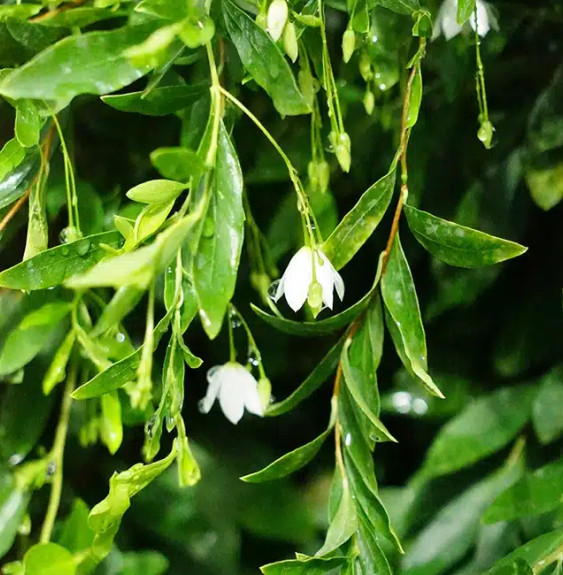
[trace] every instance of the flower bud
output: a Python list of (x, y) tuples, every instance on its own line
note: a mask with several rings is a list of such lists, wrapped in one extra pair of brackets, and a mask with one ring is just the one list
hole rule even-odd
[(477, 133), (478, 138), (484, 145), (487, 149), (491, 148), (494, 130), (494, 128), (490, 121), (487, 120), (482, 123)]
[(298, 42), (296, 34), (295, 27), (293, 23), (288, 21), (284, 27), (283, 36), (283, 41), (284, 49), (289, 58), (294, 62), (297, 60), (298, 54)]
[(344, 132), (340, 134), (336, 143), (335, 149), (335, 153), (338, 161), (341, 167), (344, 172), (349, 172), (351, 164), (351, 143), (348, 134)]
[(215, 26), (213, 21), (206, 15), (202, 15), (200, 19), (198, 20), (187, 19), (183, 21), (179, 30), (179, 35), (188, 48), (192, 48), (193, 49), (204, 45), (213, 38), (215, 31)]
[(271, 400), (271, 383), (269, 379), (265, 377), (261, 377), (257, 383), (257, 387), (258, 393), (263, 410), (265, 411), (269, 405)]
[(373, 72), (371, 66), (371, 62), (368, 53), (364, 51), (360, 57), (359, 66), (359, 70), (361, 75), (365, 82), (369, 82), (373, 77)]
[(366, 113), (371, 116), (373, 112), (375, 104), (375, 98), (373, 93), (372, 91), (368, 89), (365, 93), (364, 95), (363, 102)]
[(346, 64), (351, 58), (355, 48), (355, 35), (353, 30), (349, 29), (345, 31), (342, 40), (342, 46), (343, 60)]
[(317, 183), (318, 189), (321, 193), (325, 193), (328, 189), (329, 184), (330, 180), (330, 167), (328, 163), (324, 160), (317, 164)]
[(322, 300), (323, 292), (321, 284), (314, 280), (309, 286), (307, 302), (313, 311), (315, 317), (322, 306)]
[(280, 39), (286, 23), (288, 15), (288, 6), (286, 0), (273, 0), (268, 9), (267, 16), (267, 26), (268, 32), (274, 41), (278, 41)]

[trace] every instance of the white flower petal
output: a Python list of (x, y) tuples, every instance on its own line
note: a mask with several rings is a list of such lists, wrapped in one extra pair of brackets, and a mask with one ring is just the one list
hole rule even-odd
[(278, 283), (274, 297), (274, 301), (276, 302), (280, 299), (284, 292), (284, 276), (282, 276)]
[(457, 35), (461, 32), (461, 26), (458, 25), (457, 20), (457, 0), (444, 0), (440, 8), (437, 19), (437, 27), (447, 40), (449, 40)]
[(289, 305), (293, 311), (298, 311), (305, 303), (307, 299), (309, 287), (312, 281), (312, 254), (311, 249), (307, 247), (303, 247), (292, 258), (282, 278), (285, 297)]
[(315, 271), (317, 280), (322, 288), (322, 299), (324, 304), (331, 310), (333, 306), (334, 272), (334, 269), (329, 261), (319, 250), (317, 254), (321, 256), (315, 259)]
[(245, 368), (241, 366), (241, 370), (245, 372), (245, 376), (241, 373), (240, 378), (241, 390), (243, 394), (245, 407), (247, 411), (256, 415), (261, 416), (263, 415), (263, 409), (259, 394), (256, 380)]
[[(483, 37), (489, 32), (490, 28), (489, 16), (486, 5), (484, 2), (478, 0), (476, 5), (477, 13), (477, 20), (478, 34)], [(471, 26), (475, 31), (475, 18), (473, 14), (469, 19)]]
[(209, 413), (215, 401), (221, 385), (221, 372), (224, 366), (214, 366), (208, 370), (207, 374), (208, 386), (206, 394), (199, 404), (200, 411), (203, 413)]
[(242, 417), (244, 412), (244, 400), (243, 391), (235, 378), (231, 377), (227, 379), (223, 380), (219, 394), (219, 399), (222, 411), (229, 421), (231, 421), (234, 425), (238, 423)]
[(340, 300), (343, 300), (345, 289), (344, 282), (340, 274), (333, 268), (334, 279), (334, 283), (336, 291)]

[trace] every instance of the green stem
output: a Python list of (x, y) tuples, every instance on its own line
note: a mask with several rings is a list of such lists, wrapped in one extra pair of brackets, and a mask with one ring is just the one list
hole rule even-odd
[(234, 342), (233, 326), (232, 325), (231, 317), (228, 317), (227, 320), (228, 327), (229, 347), (229, 362), (236, 362), (236, 350)]
[(487, 101), (484, 72), (484, 68), (481, 57), (480, 48), (480, 37), (478, 33), (478, 27), (477, 6), (474, 11), (475, 32), (476, 56), (477, 74), (476, 83), (476, 87), (479, 109), (483, 122), (489, 120), (488, 106)]
[(64, 390), (59, 419), (51, 452), (52, 458), (52, 462), (55, 467), (55, 473), (53, 478), (47, 512), (41, 529), (40, 540), (41, 543), (48, 543), (51, 537), (61, 498), (63, 482), (63, 461), (70, 413), (71, 401), (71, 393), (75, 389), (78, 367), (77, 361), (72, 361)]

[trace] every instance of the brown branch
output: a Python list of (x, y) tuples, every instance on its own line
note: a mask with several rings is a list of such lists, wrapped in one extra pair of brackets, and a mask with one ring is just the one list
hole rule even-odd
[(33, 183), (26, 191), (22, 197), (18, 199), (16, 203), (12, 207), (0, 222), (0, 234), (5, 229), (8, 224), (13, 218), (29, 198), (31, 188)]
[(51, 10), (29, 19), (30, 22), (36, 23), (53, 17), (60, 13), (79, 6), (83, 4), (86, 0), (73, 0), (69, 4), (65, 4), (53, 10)]

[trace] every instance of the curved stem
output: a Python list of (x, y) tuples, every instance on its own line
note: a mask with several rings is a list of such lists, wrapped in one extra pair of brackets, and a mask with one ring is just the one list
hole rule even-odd
[(63, 395), (60, 414), (53, 445), (51, 452), (52, 456), (52, 462), (55, 467), (55, 473), (53, 478), (47, 511), (41, 531), (40, 538), (40, 543), (46, 543), (50, 540), (52, 533), (60, 502), (63, 483), (63, 461), (72, 399), (71, 394), (76, 384), (78, 365), (75, 359), (71, 364)]

